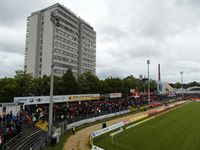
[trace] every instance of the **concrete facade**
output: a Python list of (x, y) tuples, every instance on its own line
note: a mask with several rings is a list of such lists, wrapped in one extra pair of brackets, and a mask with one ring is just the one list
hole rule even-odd
[[(68, 68), (71, 68), (73, 73), (76, 77), (84, 72), (89, 71), (95, 74), (96, 72), (96, 33), (93, 28), (87, 22), (82, 19), (65, 7), (57, 3), (57, 4), (51, 6), (39, 11), (33, 13), (28, 17), (27, 22), (26, 46), (25, 51), (25, 57), (24, 70), (28, 73), (32, 74), (36, 78), (41, 77), (44, 75), (50, 75), (51, 71), (52, 59), (53, 56), (54, 74), (57, 76), (61, 76), (65, 73)], [(60, 25), (53, 30), (53, 26), (50, 20), (52, 10), (58, 16), (60, 21)], [(53, 31), (55, 32), (53, 37)], [(54, 50), (51, 48), (54, 47)]]

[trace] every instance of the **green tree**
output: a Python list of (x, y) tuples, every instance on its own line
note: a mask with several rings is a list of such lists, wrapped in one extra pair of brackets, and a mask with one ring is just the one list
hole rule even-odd
[[(63, 95), (66, 93), (62, 93), (62, 78), (57, 76), (54, 76), (54, 86), (53, 91), (54, 95)], [(49, 86), (49, 88), (50, 88), (50, 87)]]
[(100, 88), (99, 86), (100, 93), (103, 93), (101, 94), (106, 93), (111, 93), (112, 92), (112, 88), (108, 85), (108, 83), (103, 80), (100, 80)]
[(99, 78), (95, 75), (94, 75), (90, 72), (86, 72), (84, 73), (79, 76), (77, 81), (78, 85), (78, 89), (79, 93), (83, 94), (87, 94), (98, 93), (100, 92), (100, 82)]
[(15, 80), (17, 88), (18, 89), (17, 96), (28, 96), (33, 94), (31, 90), (32, 82), (33, 79), (31, 75), (26, 73), (26, 72), (19, 70), (17, 72), (16, 70)]
[(32, 95), (33, 95), (37, 96), (42, 95), (42, 89), (41, 91), (42, 87), (41, 85), (42, 81), (42, 78), (34, 78), (32, 81), (31, 89), (32, 93)]
[(173, 86), (173, 88), (174, 88), (178, 89), (182, 87), (182, 84), (180, 82), (176, 82)]
[(61, 81), (58, 85), (59, 87), (60, 85), (60, 88), (58, 87), (60, 90), (60, 94), (64, 94), (62, 95), (69, 94), (76, 94), (77, 92), (77, 85), (76, 78), (75, 78), (71, 69), (68, 69), (64, 75), (62, 76)]
[(1, 84), (0, 89), (0, 102), (6, 102), (10, 101), (13, 102), (13, 98), (16, 96), (18, 91), (16, 83), (14, 79), (12, 78), (2, 78), (4, 79), (0, 79), (0, 86)]
[(124, 91), (125, 94), (128, 90), (129, 93), (130, 89), (134, 89), (138, 88), (139, 84), (140, 83), (136, 80), (138, 79), (135, 79), (132, 75), (130, 76), (129, 76), (123, 79), (123, 83)]
[(199, 86), (199, 83), (195, 81), (194, 81), (192, 82), (191, 82), (185, 85), (184, 87), (187, 88), (197, 86)]
[(152, 92), (157, 90), (157, 84), (155, 80), (151, 80), (150, 83), (150, 89)]
[(116, 78), (110, 77), (111, 78), (106, 78), (105, 81), (111, 89), (111, 92), (122, 92), (123, 90), (123, 82), (120, 78)]
[(45, 75), (42, 77), (41, 84), (41, 95), (50, 95), (50, 77)]

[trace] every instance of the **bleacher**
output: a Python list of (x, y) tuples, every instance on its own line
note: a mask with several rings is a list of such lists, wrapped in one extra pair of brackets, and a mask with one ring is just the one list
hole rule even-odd
[(3, 147), (4, 150), (30, 150), (31, 147), (33, 149), (31, 150), (38, 149), (43, 149), (45, 145), (46, 147), (47, 141), (47, 132), (46, 132), (35, 126), (30, 125), (23, 123), (22, 126), (22, 130), (20, 134), (14, 137), (5, 143)]
[(2, 135), (6, 132), (6, 128), (3, 126), (1, 126), (0, 131), (0, 135)]

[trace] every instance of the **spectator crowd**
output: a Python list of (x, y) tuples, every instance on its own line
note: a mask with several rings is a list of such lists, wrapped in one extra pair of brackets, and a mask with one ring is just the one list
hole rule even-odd
[[(149, 103), (148, 99), (146, 95), (143, 95), (138, 98), (130, 97), (127, 99), (126, 97), (110, 99), (108, 98), (102, 98), (99, 100), (90, 100), (92, 101), (87, 100), (74, 102), (62, 103), (55, 103), (53, 109), (53, 122), (55, 123), (65, 121), (66, 119), (68, 124), (74, 122), (88, 118), (117, 112), (130, 109), (129, 108), (129, 106), (136, 108), (140, 107), (141, 106), (145, 106), (149, 104)], [(36, 121), (40, 119), (44, 120), (48, 120), (48, 116), (49, 108), (48, 104), (43, 104), (41, 105), (34, 105), (28, 106), (27, 105), (26, 110), (31, 117), (32, 115), (32, 120)], [(170, 99), (167, 95), (151, 95), (151, 102), (155, 103), (155, 107), (156, 105), (157, 107), (159, 102), (159, 105)], [(173, 99), (177, 99), (177, 97), (173, 97)]]

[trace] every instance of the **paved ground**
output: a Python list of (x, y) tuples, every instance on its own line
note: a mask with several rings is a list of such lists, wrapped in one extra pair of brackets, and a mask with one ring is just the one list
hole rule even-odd
[[(102, 123), (99, 124), (93, 125), (83, 129), (76, 132), (76, 134), (69, 137), (64, 146), (63, 150), (90, 150), (91, 148), (89, 142), (89, 137), (92, 132), (102, 128)], [(126, 116), (125, 116), (115, 119), (105, 122), (107, 123), (107, 126), (109, 126), (111, 125), (128, 119), (142, 114), (147, 112), (138, 112), (140, 113), (133, 114)], [(161, 108), (166, 106), (162, 106), (158, 108), (160, 108)], [(156, 109), (158, 109), (157, 108), (153, 108)], [(151, 110), (153, 110), (152, 108)]]

